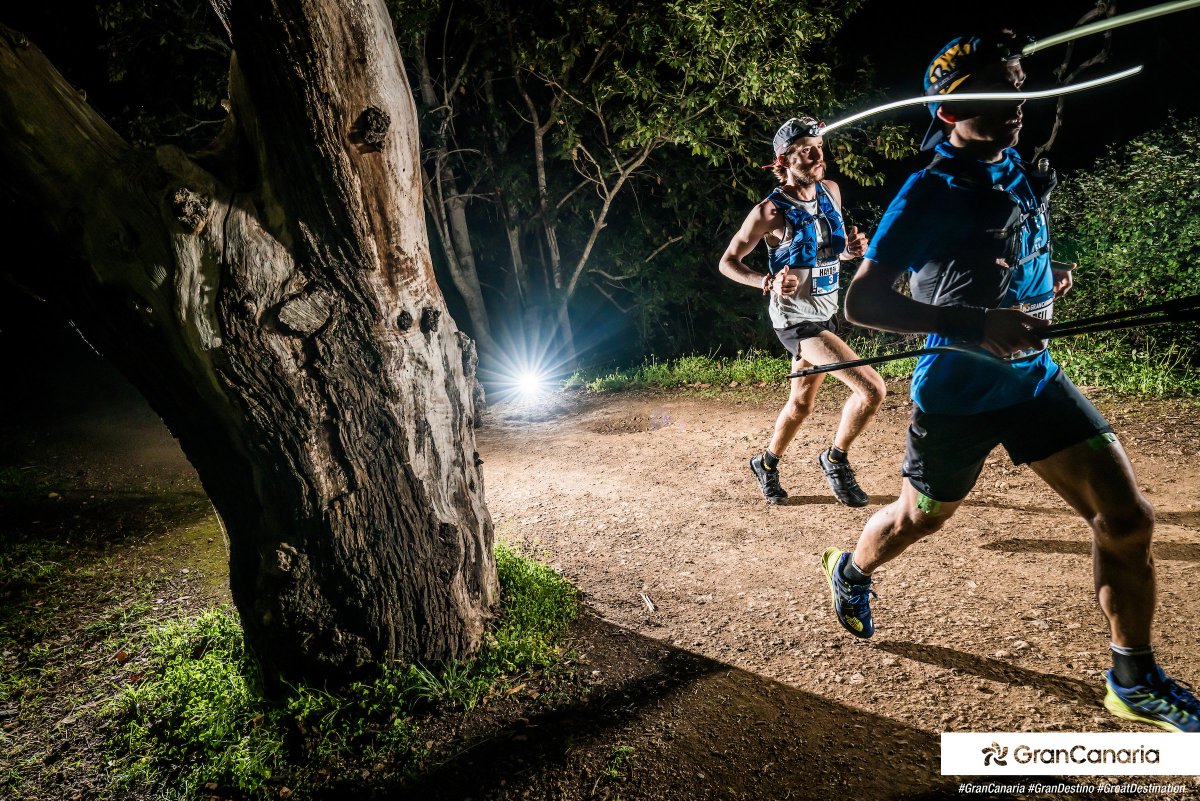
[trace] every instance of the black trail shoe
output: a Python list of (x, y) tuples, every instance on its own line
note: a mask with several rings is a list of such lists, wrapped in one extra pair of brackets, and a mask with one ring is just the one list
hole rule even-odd
[(870, 501), (868, 496), (861, 488), (857, 482), (854, 471), (848, 461), (838, 462), (831, 461), (829, 457), (829, 449), (820, 453), (818, 459), (819, 465), (825, 475), (834, 496), (841, 503), (850, 507), (862, 507), (868, 505)]
[(768, 504), (779, 504), (788, 497), (788, 493), (781, 487), (777, 470), (773, 471), (767, 469), (763, 464), (763, 458), (761, 454), (752, 458), (749, 463), (751, 469), (757, 479), (764, 497)]

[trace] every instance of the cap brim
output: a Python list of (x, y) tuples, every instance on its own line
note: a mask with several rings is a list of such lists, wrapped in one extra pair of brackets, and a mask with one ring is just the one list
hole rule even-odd
[(931, 122), (920, 147), (920, 151), (926, 151), (934, 149), (940, 143), (947, 140), (945, 132), (945, 123), (939, 118), (936, 115)]

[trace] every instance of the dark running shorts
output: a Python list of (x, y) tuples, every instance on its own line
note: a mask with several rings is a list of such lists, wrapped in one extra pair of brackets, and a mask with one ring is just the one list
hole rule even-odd
[(795, 360), (801, 358), (799, 354), (801, 342), (806, 339), (817, 336), (825, 330), (836, 334), (840, 330), (836, 315), (825, 321), (821, 322), (801, 322), (782, 328), (775, 328), (774, 330), (779, 340)]
[(1014, 463), (1018, 465), (1041, 460), (1099, 434), (1111, 434), (1112, 428), (1102, 415), (1060, 369), (1040, 394), (1032, 400), (1001, 409), (967, 415), (926, 414), (914, 407), (908, 434), (902, 474), (924, 495), (940, 502), (955, 502), (965, 498), (977, 481), (987, 455), (998, 445), (1003, 445)]

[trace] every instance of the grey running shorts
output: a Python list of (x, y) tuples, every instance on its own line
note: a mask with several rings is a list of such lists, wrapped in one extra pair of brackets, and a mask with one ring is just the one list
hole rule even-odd
[(799, 359), (800, 344), (803, 340), (817, 336), (823, 331), (827, 331), (837, 334), (840, 329), (836, 315), (827, 320), (820, 322), (805, 321), (774, 330), (779, 340), (791, 355), (794, 360)]

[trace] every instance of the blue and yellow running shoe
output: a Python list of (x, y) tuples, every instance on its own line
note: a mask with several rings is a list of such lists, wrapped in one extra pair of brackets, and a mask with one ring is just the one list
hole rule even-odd
[(844, 579), (841, 570), (845, 561), (849, 560), (851, 554), (835, 548), (825, 549), (822, 559), (822, 566), (830, 587), (835, 614), (842, 626), (855, 636), (861, 638), (870, 638), (874, 632), (870, 607), (870, 598), (877, 595), (871, 588), (871, 583), (861, 584), (853, 583)]
[(1124, 719), (1146, 723), (1169, 731), (1186, 732), (1200, 732), (1200, 703), (1188, 684), (1170, 679), (1156, 664), (1154, 674), (1148, 676), (1149, 684), (1127, 688), (1115, 683), (1111, 670), (1106, 672), (1107, 693), (1104, 703), (1105, 708), (1113, 714)]

